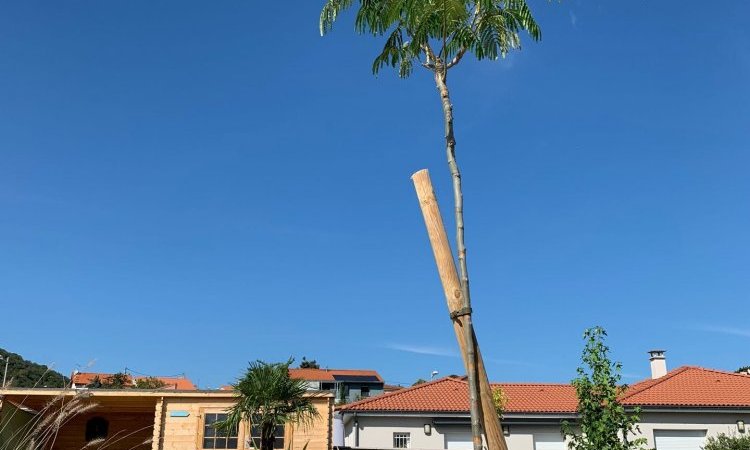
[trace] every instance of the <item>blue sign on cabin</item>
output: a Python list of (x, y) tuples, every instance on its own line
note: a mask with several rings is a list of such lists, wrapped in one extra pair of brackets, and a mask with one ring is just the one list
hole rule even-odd
[(170, 417), (187, 417), (191, 414), (188, 411), (178, 410), (174, 411), (171, 411), (170, 413)]

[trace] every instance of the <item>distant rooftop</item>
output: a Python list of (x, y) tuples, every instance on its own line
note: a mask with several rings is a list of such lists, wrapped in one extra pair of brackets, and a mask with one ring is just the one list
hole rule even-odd
[[(155, 378), (164, 383), (164, 385), (161, 389), (188, 390), (197, 390), (197, 387), (187, 377), (168, 377), (156, 376)], [(76, 385), (85, 386), (93, 382), (97, 376), (102, 382), (107, 378), (112, 376), (114, 374), (108, 373), (80, 372), (73, 375), (72, 382)], [(139, 376), (133, 377), (127, 374), (129, 387), (135, 384), (136, 380), (150, 378), (145, 376)]]
[(290, 368), (289, 373), (291, 378), (302, 379), (309, 381), (330, 381), (334, 382), (339, 381), (366, 382), (384, 382), (381, 377), (375, 370), (343, 369), (326, 369)]

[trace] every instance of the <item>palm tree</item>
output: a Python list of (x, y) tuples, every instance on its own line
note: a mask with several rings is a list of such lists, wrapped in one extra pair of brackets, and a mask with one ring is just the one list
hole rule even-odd
[[(455, 208), (456, 242), (463, 309), (452, 313), (453, 320), (462, 315), (467, 344), (466, 355), (474, 449), (481, 450), (481, 416), (477, 375), (477, 360), (471, 316), (471, 304), (464, 235), (463, 202), (461, 175), (456, 159), (452, 104), (448, 84), (448, 72), (459, 64), (467, 53), (472, 53), (478, 60), (503, 58), (510, 50), (520, 48), (520, 32), (526, 30), (533, 40), (541, 39), (541, 32), (525, 0), (359, 0), (355, 21), (356, 32), (386, 37), (384, 47), (371, 66), (376, 75), (381, 68), (388, 66), (398, 69), (399, 76), (405, 78), (411, 74), (415, 63), (432, 72), (438, 90), (443, 111), (445, 145), (453, 186)], [(354, 4), (355, 0), (326, 0), (320, 16), (320, 31), (322, 36), (330, 31), (339, 14)], [(506, 447), (500, 435), (500, 447)]]
[(289, 424), (308, 425), (320, 415), (307, 394), (307, 386), (304, 380), (289, 378), (289, 367), (294, 360), (290, 360), (284, 363), (266, 363), (262, 361), (251, 362), (245, 374), (233, 386), (236, 396), (236, 402), (227, 412), (227, 419), (217, 423), (216, 428), (226, 431), (238, 429), (242, 422), (248, 423), (259, 431), (259, 437), (252, 446), (261, 450), (273, 450), (274, 446), (276, 426)]

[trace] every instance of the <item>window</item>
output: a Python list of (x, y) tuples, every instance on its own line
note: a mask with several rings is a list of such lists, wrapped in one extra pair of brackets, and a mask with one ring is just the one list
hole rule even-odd
[(410, 448), (410, 433), (406, 432), (397, 432), (393, 434), (393, 447), (399, 449), (406, 449)]
[[(284, 449), (284, 431), (285, 429), (284, 425), (276, 425), (274, 433), (274, 440), (273, 449)], [(259, 425), (253, 424), (251, 427), (251, 442), (253, 448), (260, 448), (261, 431)]]
[(320, 386), (322, 387), (320, 389), (324, 391), (331, 391), (335, 390), (335, 383), (332, 383), (322, 382)]
[(86, 443), (96, 439), (106, 439), (108, 434), (108, 421), (101, 417), (93, 417), (87, 421), (85, 431), (85, 437)]
[(360, 392), (360, 397), (365, 398), (369, 397), (370, 395), (370, 388), (368, 387), (361, 387)]
[(227, 431), (217, 429), (214, 425), (218, 422), (226, 420), (228, 414), (224, 413), (204, 413), (203, 445), (202, 449), (237, 449), (238, 445), (238, 433), (237, 429), (232, 429)]

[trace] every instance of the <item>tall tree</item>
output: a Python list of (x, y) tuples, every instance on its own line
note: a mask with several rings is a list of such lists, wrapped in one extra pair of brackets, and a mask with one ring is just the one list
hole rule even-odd
[(307, 360), (305, 356), (303, 356), (302, 360), (299, 366), (299, 368), (319, 369), (320, 367), (316, 360)]
[(569, 439), (569, 450), (634, 450), (645, 449), (646, 438), (629, 439), (638, 431), (639, 409), (629, 413), (621, 403), (619, 399), (622, 393), (627, 389), (627, 385), (621, 383), (621, 363), (611, 361), (609, 355), (609, 347), (605, 345), (606, 331), (600, 327), (594, 327), (586, 330), (584, 334), (585, 345), (582, 355), (582, 366), (577, 369), (578, 377), (572, 381), (577, 393), (579, 419), (576, 426), (567, 422), (563, 422), (562, 431)]
[(457, 312), (464, 317), (467, 348), (466, 355), (474, 449), (481, 450), (481, 416), (477, 375), (477, 362), (471, 312), (471, 303), (464, 231), (463, 200), (461, 173), (456, 159), (453, 108), (448, 83), (448, 73), (458, 65), (467, 53), (472, 53), (478, 60), (502, 58), (511, 50), (520, 48), (521, 40), (519, 34), (525, 29), (534, 41), (541, 39), (541, 32), (525, 0), (357, 0), (327, 0), (320, 15), (320, 29), (322, 36), (330, 31), (340, 13), (358, 3), (355, 25), (356, 32), (386, 37), (383, 49), (373, 62), (372, 71), (376, 74), (384, 67), (389, 66), (397, 69), (400, 77), (405, 78), (411, 74), (415, 63), (432, 72), (440, 98), (443, 114), (445, 148), (453, 186), (456, 230), (456, 244), (463, 308)]
[(289, 378), (289, 367), (294, 360), (290, 360), (284, 363), (267, 363), (260, 361), (250, 363), (246, 372), (233, 387), (236, 397), (236, 402), (228, 411), (227, 419), (216, 425), (221, 430), (236, 430), (242, 422), (248, 423), (259, 430), (259, 442), (254, 442), (253, 446), (262, 450), (273, 450), (277, 425), (296, 424), (309, 424), (320, 415), (306, 394), (307, 386), (305, 380)]

